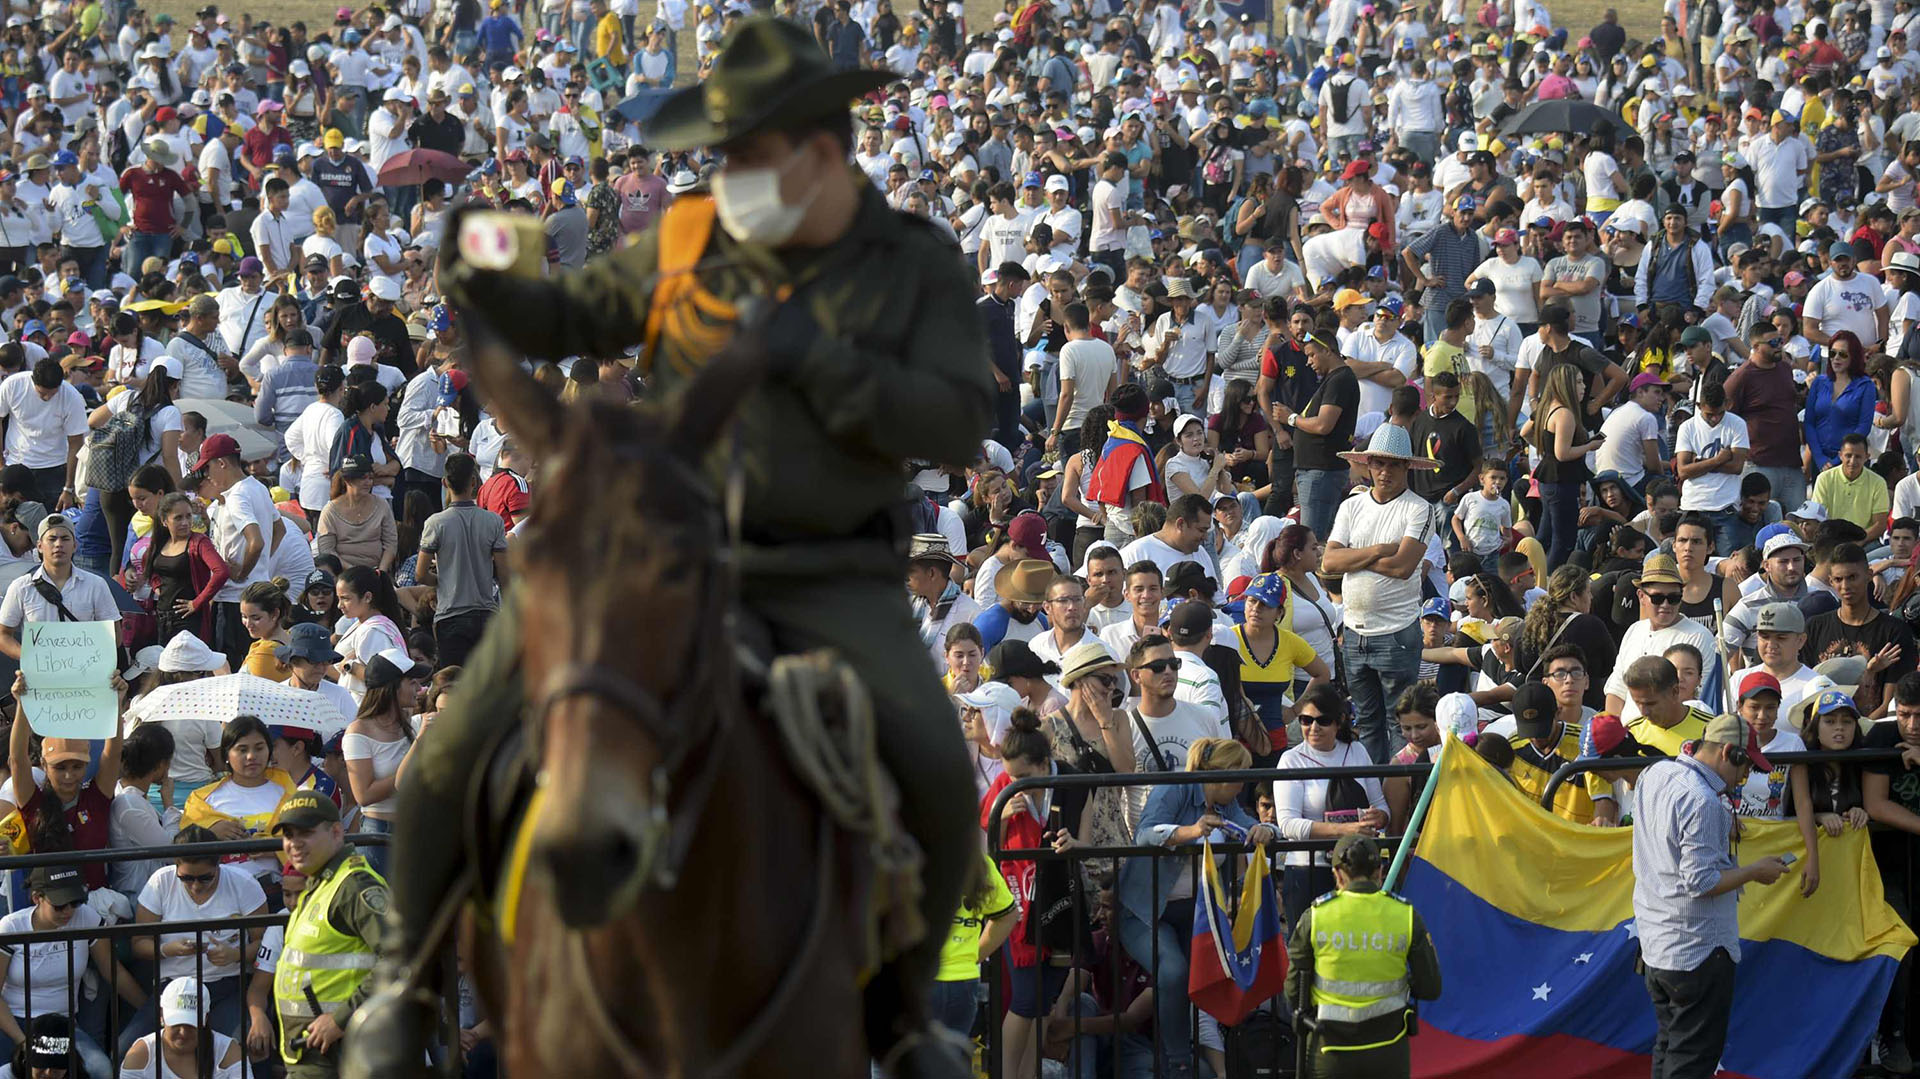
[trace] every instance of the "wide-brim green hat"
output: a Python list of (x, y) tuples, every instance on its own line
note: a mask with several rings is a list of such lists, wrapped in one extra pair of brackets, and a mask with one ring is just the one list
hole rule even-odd
[(679, 151), (722, 144), (760, 130), (778, 130), (826, 117), (846, 108), (852, 99), (898, 79), (894, 72), (878, 69), (835, 70), (827, 55), (803, 28), (781, 18), (758, 16), (744, 20), (725, 38), (709, 78), (668, 98), (645, 127), (642, 141), (654, 150)]

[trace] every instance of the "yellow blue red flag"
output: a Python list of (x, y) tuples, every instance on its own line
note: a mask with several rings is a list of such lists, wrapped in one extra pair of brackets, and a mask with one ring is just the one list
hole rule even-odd
[[(1554, 1076), (1558, 1079), (1622, 1079), (1647, 1076), (1656, 1024), (1636, 958), (1631, 830), (1576, 825), (1543, 810), (1482, 759), (1455, 743), (1441, 756), (1436, 794), (1400, 891), (1419, 909), (1440, 957), (1444, 989), (1441, 999), (1420, 1006), (1421, 1032), (1413, 1042), (1414, 1075), (1424, 1077)], [(1741, 948), (1731, 1020), (1720, 1075), (1753, 1079), (1810, 1079), (1851, 1076), (1871, 1036), (1897, 964), (1916, 940), (1885, 901), (1864, 830), (1848, 830), (1838, 837), (1820, 836), (1820, 888), (1803, 899), (1796, 872), (1769, 886), (1748, 886), (1739, 905)], [(1739, 861), (1805, 850), (1794, 823), (1745, 821)], [(1783, 1021), (1782, 1001), (1792, 1001), (1791, 1021)]]

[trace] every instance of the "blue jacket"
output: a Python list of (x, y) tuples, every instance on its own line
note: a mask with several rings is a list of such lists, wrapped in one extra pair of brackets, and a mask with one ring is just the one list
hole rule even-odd
[[(1147, 857), (1124, 859), (1119, 874), (1117, 896), (1122, 915), (1120, 928), (1123, 942), (1131, 956), (1150, 957), (1155, 927), (1169, 895), (1180, 874), (1181, 861)], [(1208, 811), (1203, 784), (1155, 787), (1147, 801), (1135, 833), (1136, 845), (1163, 845), (1166, 830), (1195, 823)], [(1256, 824), (1237, 800), (1224, 807), (1214, 807), (1219, 816), (1249, 830)], [(1161, 861), (1156, 891), (1152, 862)]]
[(1842, 438), (1849, 433), (1869, 435), (1877, 401), (1877, 390), (1871, 378), (1864, 376), (1854, 377), (1835, 399), (1831, 375), (1822, 373), (1809, 383), (1804, 415), (1806, 440), (1811, 449), (1815, 473), (1837, 462)]

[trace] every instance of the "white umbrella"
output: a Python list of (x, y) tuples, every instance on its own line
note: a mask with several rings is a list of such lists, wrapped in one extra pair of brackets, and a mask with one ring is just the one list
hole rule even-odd
[(207, 423), (206, 433), (210, 435), (222, 433), (230, 435), (239, 443), (242, 460), (251, 461), (273, 456), (277, 452), (278, 444), (273, 434), (256, 422), (252, 406), (222, 399), (206, 398), (184, 398), (173, 402), (182, 413), (193, 412), (202, 415)]
[(245, 673), (235, 673), (158, 687), (128, 707), (127, 717), (144, 722), (162, 723), (185, 720), (227, 722), (240, 715), (258, 716), (269, 728), (280, 724), (307, 727), (317, 730), (325, 741), (344, 731), (349, 721), (326, 696), (294, 686)]

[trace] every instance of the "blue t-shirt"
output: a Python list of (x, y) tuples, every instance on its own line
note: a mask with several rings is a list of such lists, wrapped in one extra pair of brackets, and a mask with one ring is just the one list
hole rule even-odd
[(481, 21), (476, 30), (476, 37), (483, 53), (489, 56), (508, 55), (516, 50), (517, 42), (525, 36), (517, 21), (507, 15), (493, 15)]

